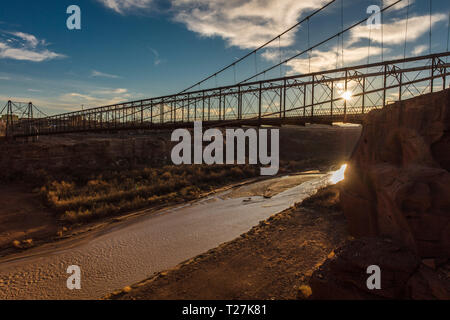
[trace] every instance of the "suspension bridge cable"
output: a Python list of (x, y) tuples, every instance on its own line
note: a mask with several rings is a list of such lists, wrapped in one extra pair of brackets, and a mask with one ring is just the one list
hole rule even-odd
[(8, 102), (3, 108), (0, 113), (1, 115), (4, 111), (6, 107), (7, 109), (8, 104)]
[[(367, 21), (370, 17), (367, 17), (355, 23), (342, 31), (337, 33), (307, 49), (300, 52), (283, 61), (282, 64), (284, 64), (304, 54), (310, 50), (314, 49), (331, 40), (339, 36), (363, 23)], [(279, 66), (279, 64), (277, 64), (270, 67), (268, 68), (238, 83), (238, 84), (242, 84), (262, 74), (262, 73), (270, 71)], [(388, 6), (387, 6), (380, 11), (381, 12), (385, 11), (389, 9), (399, 3), (403, 1), (404, 0), (397, 0), (397, 1)]]
[(299, 26), (305, 22), (306, 20), (311, 18), (329, 6), (338, 0), (332, 0), (306, 17), (278, 35), (272, 39), (268, 41), (259, 47), (248, 53), (239, 59), (228, 65), (211, 75), (205, 78), (193, 85), (187, 88), (179, 93), (183, 93), (195, 87), (200, 83), (207, 81), (228, 69), (232, 66), (244, 60), (253, 54), (259, 51), (278, 39), (280, 37), (286, 34)]
[(39, 107), (33, 104), (33, 108), (37, 110), (37, 112), (41, 114), (46, 117), (48, 117), (48, 115), (42, 111), (41, 112), (40, 108), (37, 108)]

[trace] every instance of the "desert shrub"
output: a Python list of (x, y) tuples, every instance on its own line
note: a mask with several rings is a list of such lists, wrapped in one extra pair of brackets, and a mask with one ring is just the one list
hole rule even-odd
[(201, 194), (226, 183), (250, 177), (260, 175), (259, 166), (229, 166), (221, 165), (177, 166), (169, 165), (158, 168), (147, 168), (128, 170), (109, 170), (86, 178), (69, 181), (63, 180), (47, 182), (45, 186), (40, 189), (40, 194), (49, 207), (55, 210), (63, 222), (74, 223), (89, 221), (93, 219), (126, 212), (146, 207), (195, 199)]

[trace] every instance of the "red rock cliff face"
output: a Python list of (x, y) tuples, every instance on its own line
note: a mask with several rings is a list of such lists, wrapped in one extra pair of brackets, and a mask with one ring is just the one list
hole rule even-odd
[(382, 110), (371, 112), (364, 125), (362, 136), (349, 164), (345, 180), (342, 185), (341, 200), (344, 212), (347, 217), (351, 234), (357, 237), (366, 236), (385, 236), (398, 241), (410, 248), (422, 258), (450, 258), (450, 90), (397, 103)]
[[(450, 98), (450, 89), (395, 104), (369, 114), (365, 122), (361, 138), (350, 160), (345, 179), (341, 184), (341, 204), (347, 219), (350, 233), (357, 238), (336, 250), (333, 258), (327, 260), (313, 275), (310, 282), (314, 299), (450, 299)], [(378, 265), (381, 271), (381, 289), (371, 290), (366, 286), (367, 268), (371, 265)]]

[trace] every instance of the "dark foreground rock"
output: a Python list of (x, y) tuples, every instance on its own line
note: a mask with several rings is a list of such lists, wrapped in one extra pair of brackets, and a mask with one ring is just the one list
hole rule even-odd
[[(317, 298), (367, 298), (450, 299), (448, 264), (450, 255), (450, 89), (390, 105), (384, 109), (371, 112), (365, 122), (362, 135), (349, 164), (345, 179), (341, 185), (341, 205), (348, 222), (350, 234), (358, 238), (369, 237), (378, 239), (366, 240), (360, 239), (342, 248), (333, 260), (325, 263), (312, 279), (313, 295)], [(379, 264), (386, 289), (377, 292), (367, 291), (366, 281), (366, 267)], [(391, 245), (385, 244), (382, 239), (390, 239)], [(390, 265), (393, 260), (399, 264)]]
[[(383, 298), (394, 299), (398, 299), (404, 297), (407, 284), (412, 275), (419, 269), (420, 259), (406, 248), (386, 239), (370, 238), (362, 238), (350, 242), (336, 251), (334, 257), (326, 261), (313, 275), (311, 281), (311, 285), (313, 293), (316, 298), (345, 299), (379, 299)], [(370, 274), (366, 274), (367, 268), (372, 265), (376, 265), (380, 267), (382, 273), (381, 282), (381, 290), (369, 290), (366, 283)]]

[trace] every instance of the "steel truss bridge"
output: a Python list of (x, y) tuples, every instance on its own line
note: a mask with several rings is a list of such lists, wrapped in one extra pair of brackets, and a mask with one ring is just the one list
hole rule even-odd
[(450, 52), (389, 61), (279, 78), (195, 91), (112, 105), (40, 118), (29, 117), (16, 121), (8, 121), (7, 135), (11, 137), (24, 137), (72, 133), (126, 130), (162, 130), (193, 126), (193, 121), (203, 121), (205, 127), (217, 126), (270, 125), (318, 123), (330, 124), (336, 122), (362, 123), (364, 116), (372, 110), (387, 107), (391, 103), (442, 90), (447, 87), (450, 63), (447, 63)]

